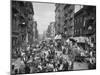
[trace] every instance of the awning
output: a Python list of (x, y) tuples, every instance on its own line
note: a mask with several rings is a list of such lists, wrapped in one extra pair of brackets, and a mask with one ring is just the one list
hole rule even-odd
[(89, 42), (89, 38), (85, 37), (72, 37), (69, 39), (73, 39), (77, 41), (77, 42), (81, 42), (86, 43), (84, 42)]
[(54, 39), (61, 39), (63, 37), (60, 35), (56, 35)]

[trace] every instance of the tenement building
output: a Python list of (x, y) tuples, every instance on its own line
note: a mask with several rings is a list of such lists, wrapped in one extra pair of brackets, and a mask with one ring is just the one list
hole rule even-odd
[(49, 38), (54, 39), (55, 35), (55, 22), (50, 22), (50, 26), (49, 24), (46, 32), (46, 36)]
[(67, 38), (73, 36), (74, 34), (74, 5), (68, 4), (66, 4), (64, 8), (64, 14), (65, 18), (64, 23), (64, 34), (65, 34)]
[(56, 5), (55, 16), (55, 23), (56, 29), (56, 33), (59, 32), (63, 34), (68, 38), (68, 37), (73, 36), (74, 32), (74, 5), (68, 4), (56, 4), (55, 7)]
[(95, 43), (96, 41), (96, 37), (95, 39), (96, 33), (96, 7), (94, 6), (83, 6), (83, 8), (79, 10), (79, 11), (75, 13), (74, 18), (75, 19), (74, 22), (75, 23), (74, 26), (74, 36), (84, 36), (89, 37), (92, 41), (93, 42)]
[(23, 44), (21, 43), (33, 41), (30, 39), (32, 39), (33, 33), (33, 28), (32, 30), (33, 26), (33, 21), (32, 23), (33, 19), (34, 11), (33, 10), (33, 6), (31, 2), (26, 2), (22, 1), (24, 2), (20, 1), (12, 1), (12, 8), (11, 6), (12, 14), (12, 26), (11, 24), (12, 32), (11, 30), (12, 34), (12, 37), (11, 35), (12, 39), (12, 47), (14, 48), (18, 46), (21, 46)]
[(64, 9), (65, 4), (58, 4), (58, 3), (54, 5), (56, 6), (55, 13), (55, 29), (56, 27), (55, 31), (56, 29), (56, 34), (61, 33), (63, 32), (64, 20), (64, 12), (63, 7)]

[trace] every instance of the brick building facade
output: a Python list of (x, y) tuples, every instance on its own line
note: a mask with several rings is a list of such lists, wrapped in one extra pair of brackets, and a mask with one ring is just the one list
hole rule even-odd
[(85, 36), (90, 37), (95, 39), (93, 39), (96, 43), (96, 36), (95, 38), (96, 34), (96, 7), (94, 6), (83, 6), (83, 8), (79, 10), (79, 11), (75, 13), (74, 18), (75, 19), (74, 22), (74, 36)]
[(55, 7), (56, 5), (55, 16), (56, 29), (56, 33), (60, 33), (64, 34), (67, 38), (71, 36), (73, 36), (74, 32), (74, 27), (73, 29), (74, 25), (74, 5), (68, 4), (56, 4)]
[(14, 48), (18, 46), (21, 46), (23, 44), (21, 43), (27, 42), (31, 42), (32, 41), (33, 33), (32, 28), (33, 30), (33, 14), (34, 16), (33, 6), (31, 2), (26, 2), (22, 1), (24, 2), (20, 1), (12, 1), (11, 12), (12, 10), (11, 14), (12, 12), (12, 20), (11, 31), (12, 37), (11, 35), (12, 39), (12, 48)]

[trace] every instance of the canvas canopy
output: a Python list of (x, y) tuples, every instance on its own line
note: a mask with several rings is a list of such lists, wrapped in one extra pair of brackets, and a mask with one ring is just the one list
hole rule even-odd
[(72, 37), (69, 39), (73, 39), (77, 41), (77, 42), (81, 42), (86, 43), (84, 42), (89, 42), (89, 39), (86, 37)]
[(61, 39), (62, 38), (61, 35), (56, 35), (54, 39)]

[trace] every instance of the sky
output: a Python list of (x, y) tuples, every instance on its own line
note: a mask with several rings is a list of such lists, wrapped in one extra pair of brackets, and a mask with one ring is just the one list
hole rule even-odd
[[(37, 21), (37, 28), (39, 32), (39, 34), (43, 34), (43, 32), (47, 30), (48, 26), (50, 23), (50, 22), (54, 22), (55, 20), (55, 4), (51, 3), (45, 3), (33, 2), (34, 14), (35, 12), (34, 16), (34, 20)], [(81, 6), (79, 5), (75, 5), (75, 13), (80, 10)]]
[(49, 24), (51, 23), (49, 22), (54, 22), (55, 20), (55, 4), (43, 3), (33, 3), (34, 13), (34, 20), (37, 21), (37, 28), (39, 32), (39, 34), (43, 34), (44, 30), (45, 32), (46, 30), (47, 29)]

